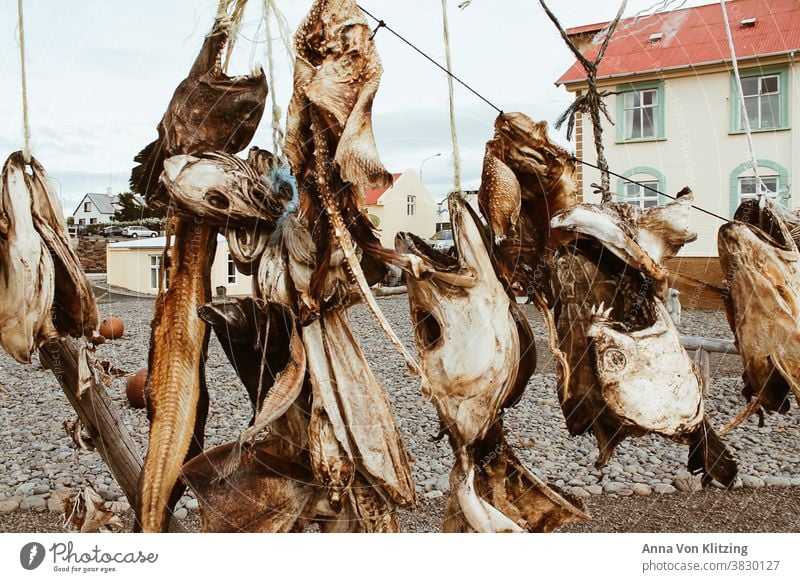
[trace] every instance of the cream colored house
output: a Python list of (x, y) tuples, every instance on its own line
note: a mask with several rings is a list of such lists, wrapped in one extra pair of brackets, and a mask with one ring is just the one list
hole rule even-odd
[[(611, 170), (671, 196), (687, 185), (694, 191), (695, 205), (730, 219), (742, 198), (754, 195), (755, 185), (721, 9), (719, 3), (683, 9), (644, 18), (623, 20), (613, 37), (598, 73), (599, 88), (616, 93), (605, 98), (614, 124), (603, 120), (605, 152)], [(766, 186), (791, 208), (800, 207), (800, 191), (792, 187), (800, 158), (800, 2), (794, 0), (729, 0), (727, 4), (760, 176)], [(697, 241), (683, 248), (683, 257), (717, 257), (716, 234), (723, 221), (698, 211), (692, 211), (692, 226), (700, 235)], [(618, 199), (645, 207), (666, 202), (665, 197), (612, 176), (612, 187)], [(576, 157), (596, 163), (590, 120), (584, 116), (576, 124)], [(593, 40), (605, 24), (578, 27), (567, 31), (591, 60), (598, 46)], [(578, 95), (587, 88), (582, 68), (576, 63), (557, 82)], [(597, 201), (590, 184), (600, 182), (599, 171), (584, 165), (579, 175), (580, 189), (585, 200)]]
[(427, 239), (436, 233), (436, 225), (439, 221), (438, 206), (433, 197), (413, 170), (409, 169), (401, 174), (394, 174), (394, 183), (389, 189), (366, 189), (365, 194), (365, 202), (370, 218), (378, 228), (382, 245), (389, 248), (394, 248), (394, 239), (397, 232), (408, 231)]
[[(162, 256), (167, 237), (158, 237), (145, 239), (136, 239), (108, 244), (107, 249), (107, 284), (143, 294), (157, 294), (162, 266)], [(217, 294), (216, 287), (225, 287), (227, 296), (249, 296), (252, 292), (252, 278), (237, 271), (228, 251), (227, 241), (222, 235), (218, 235), (216, 252), (211, 272), (212, 293)]]

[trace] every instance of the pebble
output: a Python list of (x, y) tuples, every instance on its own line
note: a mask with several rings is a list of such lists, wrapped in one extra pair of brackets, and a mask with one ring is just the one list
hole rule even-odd
[(741, 477), (743, 486), (747, 488), (754, 489), (762, 487), (766, 484), (761, 478), (755, 476), (749, 475), (745, 475)]
[(423, 495), (426, 499), (436, 499), (445, 496), (443, 492), (439, 490), (433, 490), (428, 492)]
[(43, 497), (37, 496), (30, 496), (23, 499), (19, 506), (19, 510), (28, 510), (43, 511), (47, 509), (47, 501)]
[(671, 494), (677, 492), (676, 488), (669, 484), (663, 483), (657, 483), (653, 488), (654, 492), (658, 494)]
[(18, 496), (14, 496), (0, 500), (0, 515), (14, 511), (18, 509), (22, 498)]
[(436, 480), (435, 489), (446, 493), (450, 491), (450, 480), (449, 474), (443, 474)]
[(188, 511), (184, 508), (179, 508), (173, 514), (175, 518), (180, 519), (184, 519), (188, 516)]
[(680, 491), (690, 493), (699, 491), (702, 489), (701, 476), (699, 475), (694, 476), (690, 474), (686, 473), (687, 477), (683, 475), (674, 479), (673, 482), (674, 487)]
[(772, 486), (783, 487), (787, 487), (791, 485), (790, 479), (784, 477), (766, 476), (763, 480), (765, 485)]
[(46, 494), (50, 492), (50, 488), (48, 485), (39, 483), (35, 485), (32, 491), (34, 495), (42, 495)]
[(603, 490), (607, 493), (618, 493), (620, 490), (625, 489), (625, 485), (621, 483), (617, 482), (610, 482), (603, 485)]
[(569, 488), (569, 493), (573, 496), (579, 498), (586, 498), (592, 495), (582, 487), (574, 486)]
[(185, 508), (190, 511), (193, 511), (198, 509), (199, 505), (199, 503), (197, 499), (189, 499), (185, 504)]
[(635, 483), (632, 487), (632, 491), (636, 494), (642, 496), (649, 496), (652, 494), (652, 490), (650, 486), (640, 483)]
[(592, 495), (598, 495), (602, 494), (603, 490), (603, 487), (599, 485), (589, 485), (584, 487), (585, 490)]

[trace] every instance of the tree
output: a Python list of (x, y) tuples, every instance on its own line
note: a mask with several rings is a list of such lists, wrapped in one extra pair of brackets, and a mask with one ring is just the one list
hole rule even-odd
[(166, 208), (154, 209), (144, 204), (130, 191), (119, 194), (117, 204), (121, 207), (114, 214), (114, 220), (118, 222), (128, 222), (135, 221), (147, 218), (164, 218), (166, 215)]

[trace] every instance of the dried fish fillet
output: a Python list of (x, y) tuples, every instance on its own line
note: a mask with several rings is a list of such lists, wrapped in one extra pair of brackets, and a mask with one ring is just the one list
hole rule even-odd
[(496, 275), (489, 253), (490, 243), (484, 236), (479, 220), (460, 196), (451, 196), (449, 204), (457, 257), (440, 254), (414, 235), (398, 233), (396, 244), (401, 251), (419, 253), (437, 268), (430, 280), (409, 280), (409, 299), (416, 341), (426, 379), (422, 392), (435, 404), (443, 431), (449, 437), (456, 459), (451, 478), (451, 495), (444, 522), (444, 531), (547, 531), (570, 521), (587, 518), (578, 501), (568, 501), (523, 469), (504, 439), (501, 414), (519, 400), (535, 367), (536, 357), (532, 331)]
[[(763, 206), (756, 200), (746, 200), (736, 211), (733, 222), (723, 225), (718, 232), (719, 256), (729, 291), (728, 304), (731, 325), (744, 365), (744, 397), (751, 402), (747, 413), (764, 410), (785, 413), (789, 411), (789, 398), (792, 393), (800, 403), (800, 255), (782, 211), (771, 202), (764, 201)], [(739, 423), (747, 417), (740, 416)]]
[(26, 164), (21, 152), (15, 152), (6, 160), (0, 182), (0, 292), (3, 298), (0, 302), (0, 344), (19, 362), (29, 362), (32, 352), (47, 339), (67, 335), (92, 337), (97, 325), (97, 309), (92, 291), (69, 240), (60, 204), (42, 165), (35, 158)]

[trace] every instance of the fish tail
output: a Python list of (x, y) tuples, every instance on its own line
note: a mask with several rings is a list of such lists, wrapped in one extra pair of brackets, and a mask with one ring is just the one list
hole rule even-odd
[(688, 469), (692, 474), (704, 473), (704, 480), (711, 477), (728, 488), (732, 487), (738, 474), (738, 465), (727, 448), (705, 417), (699, 428), (690, 437), (689, 446)]

